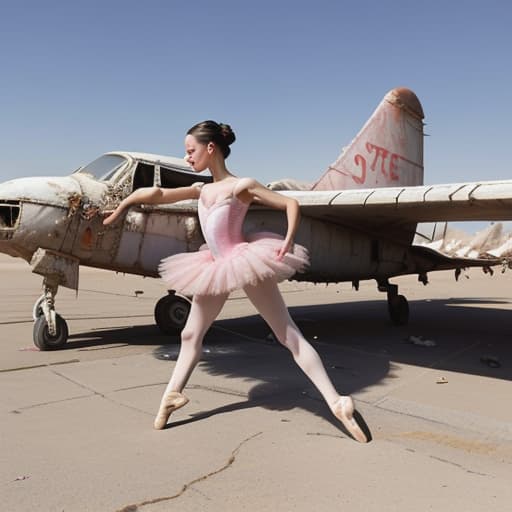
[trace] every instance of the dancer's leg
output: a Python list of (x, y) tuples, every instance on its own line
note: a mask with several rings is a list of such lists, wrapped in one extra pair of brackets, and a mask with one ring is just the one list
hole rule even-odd
[(339, 394), (334, 387), (317, 352), (304, 337), (290, 316), (281, 294), (276, 283), (270, 280), (266, 280), (254, 286), (247, 286), (243, 289), (253, 304), (272, 330), (280, 343), (287, 347), (291, 352), (295, 361), (317, 388), (330, 406), (339, 398)]
[(201, 356), (203, 337), (220, 311), (227, 298), (228, 294), (219, 296), (194, 296), (190, 312), (185, 326), (181, 334), (181, 345), (178, 357), (172, 376), (164, 393), (154, 423), (154, 428), (159, 430), (164, 428), (171, 413), (188, 403), (188, 398), (181, 393)]
[(220, 312), (228, 296), (228, 294), (213, 296), (194, 296), (189, 314), (184, 328), (181, 334), (181, 346), (174, 370), (168, 385), (166, 389), (166, 393), (173, 391), (181, 392), (184, 388), (193, 370), (201, 357), (202, 351), (202, 344), (204, 336), (217, 316)]
[(244, 290), (261, 315), (273, 331), (280, 342), (290, 350), (296, 362), (321, 393), (334, 415), (340, 420), (355, 439), (364, 443), (368, 440), (365, 433), (361, 429), (353, 415), (354, 405), (350, 396), (340, 396), (334, 387), (326, 372), (323, 364), (317, 352), (303, 336), (291, 318), (276, 283), (266, 280), (255, 286), (246, 286)]

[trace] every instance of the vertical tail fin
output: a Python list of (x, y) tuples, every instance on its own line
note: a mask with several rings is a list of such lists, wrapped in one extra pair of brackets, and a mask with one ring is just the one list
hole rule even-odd
[(311, 190), (332, 190), (386, 187), (404, 185), (423, 185), (423, 121), (424, 116), (421, 104), (413, 92), (405, 88), (395, 88), (386, 95), (373, 114), (349, 146), (343, 150), (339, 157), (313, 186)]

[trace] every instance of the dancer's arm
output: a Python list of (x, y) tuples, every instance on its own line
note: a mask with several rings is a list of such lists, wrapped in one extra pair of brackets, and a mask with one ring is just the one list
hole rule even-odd
[(140, 204), (168, 204), (187, 199), (195, 199), (199, 198), (201, 188), (199, 183), (191, 186), (175, 188), (171, 189), (155, 187), (146, 187), (137, 189), (124, 199), (121, 202), (114, 211), (110, 213), (109, 216), (104, 219), (103, 224), (108, 225), (116, 221), (123, 211), (133, 205)]
[(278, 254), (278, 259), (282, 259), (285, 254), (290, 251), (294, 242), (294, 238), (300, 222), (300, 210), (298, 200), (288, 197), (273, 191), (267, 188), (253, 178), (242, 178), (236, 186), (235, 191), (236, 195), (242, 200), (249, 202), (254, 202), (282, 210), (286, 210), (288, 229), (282, 246)]

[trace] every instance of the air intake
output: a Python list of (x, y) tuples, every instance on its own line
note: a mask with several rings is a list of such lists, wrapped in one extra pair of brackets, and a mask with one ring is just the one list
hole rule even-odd
[(0, 229), (10, 229), (15, 228), (17, 222), (19, 217), (20, 211), (20, 203), (16, 201), (6, 201), (4, 202), (0, 201)]

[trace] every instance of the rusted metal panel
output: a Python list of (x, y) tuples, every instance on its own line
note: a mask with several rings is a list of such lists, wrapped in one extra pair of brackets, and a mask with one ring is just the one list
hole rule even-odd
[(70, 256), (46, 249), (38, 249), (35, 252), (30, 263), (32, 267), (32, 272), (48, 277), (56, 284), (78, 291), (79, 275), (79, 260)]

